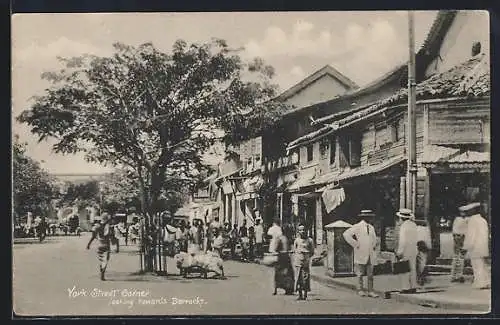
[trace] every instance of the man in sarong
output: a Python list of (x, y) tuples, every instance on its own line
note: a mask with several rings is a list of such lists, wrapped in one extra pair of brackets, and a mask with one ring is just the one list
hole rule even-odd
[(298, 230), (298, 236), (295, 240), (294, 245), (294, 258), (295, 280), (295, 288), (299, 293), (298, 300), (307, 300), (307, 294), (310, 290), (310, 274), (311, 258), (314, 253), (314, 244), (312, 239), (306, 233), (304, 225), (299, 225)]

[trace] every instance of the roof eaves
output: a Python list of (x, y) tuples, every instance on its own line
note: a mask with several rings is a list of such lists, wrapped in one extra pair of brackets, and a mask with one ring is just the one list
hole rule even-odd
[(276, 97), (279, 100), (285, 100), (291, 97), (299, 92), (320, 78), (326, 75), (330, 75), (339, 81), (350, 89), (356, 89), (360, 87), (347, 77), (334, 68), (329, 65), (327, 65), (316, 71), (293, 86), (289, 88)]
[(445, 10), (443, 11), (439, 11), (420, 49), (419, 52), (425, 53), (432, 56), (436, 55), (438, 51), (443, 39), (452, 23), (458, 11), (456, 10)]
[[(482, 79), (482, 73), (489, 77), (489, 71), (480, 70), (486, 66), (489, 67), (488, 58), (483, 54), (474, 57), (461, 64), (454, 67), (444, 72), (434, 76), (417, 85), (417, 98), (424, 98), (429, 92), (437, 97), (446, 96), (444, 97), (457, 96), (463, 94), (470, 96), (484, 96), (490, 94), (489, 83)], [(363, 120), (388, 108), (400, 106), (402, 101), (407, 99), (407, 88), (402, 88), (391, 95), (374, 103), (363, 106), (356, 112), (346, 117), (303, 136), (291, 142), (286, 148), (290, 150), (305, 142), (311, 141), (319, 136), (324, 136), (329, 134), (340, 128)], [(441, 90), (432, 88), (432, 82), (443, 88), (444, 81), (453, 84), (455, 83), (456, 88), (450, 87)], [(464, 70), (462, 78), (446, 80), (443, 78), (446, 76), (452, 77), (457, 70)], [(463, 82), (464, 80), (469, 82), (484, 82), (477, 87)], [(468, 67), (473, 64), (477, 64), (472, 68)]]

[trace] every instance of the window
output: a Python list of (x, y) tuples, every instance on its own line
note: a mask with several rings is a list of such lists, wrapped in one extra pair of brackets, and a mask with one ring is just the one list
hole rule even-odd
[(376, 150), (378, 148), (385, 147), (383, 146), (390, 142), (391, 138), (390, 130), (390, 126), (382, 124), (378, 125), (376, 125), (375, 130), (375, 141), (374, 141)]
[(307, 162), (308, 162), (312, 161), (314, 157), (313, 152), (313, 144), (312, 144), (308, 146), (307, 147)]
[(361, 156), (362, 147), (361, 144), (361, 136), (357, 135), (352, 135), (349, 140), (349, 164), (351, 167), (355, 167), (360, 166), (361, 160), (360, 162)]
[(399, 141), (400, 140), (400, 136), (398, 130), (399, 123), (397, 122), (393, 123), (392, 123), (389, 128), (390, 128), (390, 139), (392, 143), (395, 143)]
[(322, 158), (326, 157), (327, 156), (327, 152), (329, 144), (328, 140), (324, 138), (320, 141), (320, 154)]
[(335, 164), (336, 158), (336, 140), (337, 139), (334, 138), (330, 139), (330, 163), (331, 165)]

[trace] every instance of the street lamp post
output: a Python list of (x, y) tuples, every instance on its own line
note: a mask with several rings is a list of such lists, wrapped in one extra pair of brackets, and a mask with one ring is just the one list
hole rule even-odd
[(406, 206), (415, 213), (416, 207), (416, 178), (417, 174), (416, 155), (416, 116), (415, 112), (416, 100), (415, 54), (414, 33), (414, 13), (409, 10), (408, 15), (409, 41), (408, 83), (408, 118), (407, 151), (407, 198)]

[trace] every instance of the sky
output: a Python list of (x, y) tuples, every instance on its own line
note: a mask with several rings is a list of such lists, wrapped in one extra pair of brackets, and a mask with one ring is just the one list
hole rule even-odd
[[(130, 13), (54, 14), (17, 14), (12, 17), (12, 118), (31, 106), (31, 96), (42, 94), (49, 85), (40, 78), (41, 73), (61, 68), (56, 57), (72, 57), (87, 53), (104, 56), (112, 54), (112, 43), (119, 42), (134, 45), (150, 42), (163, 51), (170, 52), (173, 43), (179, 38), (191, 42), (205, 42), (214, 37), (225, 39), (231, 47), (244, 47), (243, 58), (261, 57), (277, 71), (274, 80), (282, 92), (327, 64), (332, 66), (362, 87), (408, 59), (408, 36), (407, 13), (402, 11), (352, 12), (275, 12), (257, 13)], [(27, 154), (40, 162), (44, 168), (53, 173), (101, 173), (110, 169), (85, 162), (82, 155), (62, 156), (51, 152), (52, 141), (38, 143), (37, 138), (31, 134), (28, 127), (13, 121), (12, 132), (28, 143)], [(437, 13), (433, 11), (417, 11), (415, 15), (415, 38), (417, 49), (422, 44)]]

